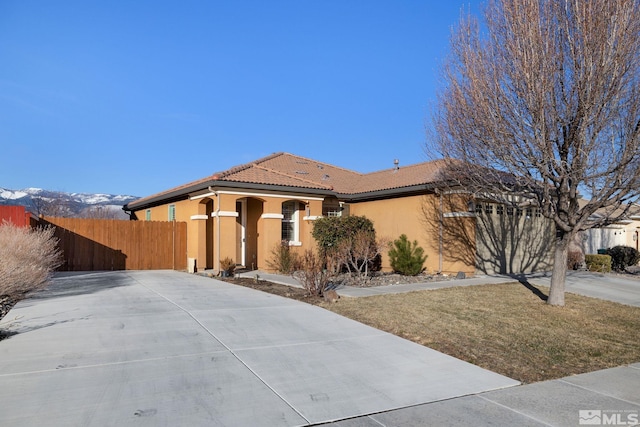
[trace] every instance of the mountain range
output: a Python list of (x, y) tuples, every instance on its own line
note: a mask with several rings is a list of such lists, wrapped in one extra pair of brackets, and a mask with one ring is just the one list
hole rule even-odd
[(129, 219), (128, 215), (122, 210), (122, 206), (139, 198), (131, 195), (117, 195), (97, 193), (71, 193), (34, 188), (30, 188), (18, 190), (11, 190), (0, 187), (0, 205), (15, 205), (24, 206), (33, 213), (37, 215), (53, 216), (107, 218), (116, 219)]

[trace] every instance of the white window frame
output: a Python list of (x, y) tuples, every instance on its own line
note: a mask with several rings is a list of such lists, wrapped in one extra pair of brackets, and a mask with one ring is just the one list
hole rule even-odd
[[(298, 200), (289, 200), (282, 203), (282, 226), (284, 230), (285, 224), (293, 224), (293, 234), (292, 239), (288, 241), (289, 246), (301, 246), (302, 243), (299, 241), (300, 211), (300, 204)], [(285, 204), (293, 204), (294, 208), (291, 219), (287, 219), (285, 212)]]

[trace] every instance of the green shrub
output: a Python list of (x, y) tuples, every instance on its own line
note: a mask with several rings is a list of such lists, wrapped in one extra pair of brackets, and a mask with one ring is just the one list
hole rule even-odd
[(587, 254), (585, 257), (585, 262), (589, 271), (604, 272), (610, 272), (611, 270), (612, 260), (610, 255), (591, 254)]
[(410, 242), (405, 234), (402, 234), (399, 238), (393, 242), (393, 247), (389, 252), (390, 262), (393, 270), (401, 274), (411, 276), (419, 274), (423, 271), (423, 264), (427, 257), (424, 253), (423, 249), (419, 247), (417, 241)]
[(363, 283), (368, 280), (370, 271), (378, 271), (381, 267), (380, 249), (385, 246), (383, 241), (377, 239), (372, 221), (363, 216), (345, 216), (343, 217), (323, 217), (315, 221), (312, 234), (318, 245), (318, 252), (325, 266), (331, 269), (333, 273), (344, 271), (357, 275), (359, 283)]
[(640, 259), (640, 253), (636, 249), (632, 247), (619, 245), (614, 247), (607, 250), (607, 255), (611, 256), (611, 266), (614, 270), (619, 271), (624, 271), (627, 267), (636, 265)]
[(312, 235), (317, 242), (320, 253), (324, 255), (328, 251), (339, 246), (340, 243), (346, 239), (353, 238), (359, 230), (370, 232), (373, 240), (375, 240), (375, 230), (372, 221), (363, 216), (343, 216), (341, 217), (324, 217), (317, 219), (314, 223)]

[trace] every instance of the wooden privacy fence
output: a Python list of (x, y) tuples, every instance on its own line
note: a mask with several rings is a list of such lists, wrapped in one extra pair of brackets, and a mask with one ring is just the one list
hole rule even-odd
[(50, 225), (55, 227), (55, 235), (59, 240), (59, 246), (63, 252), (64, 264), (58, 269), (64, 271), (131, 270), (143, 270), (166, 269), (184, 270), (187, 268), (186, 247), (187, 224), (183, 222), (163, 222), (45, 217), (40, 219), (42, 225)]

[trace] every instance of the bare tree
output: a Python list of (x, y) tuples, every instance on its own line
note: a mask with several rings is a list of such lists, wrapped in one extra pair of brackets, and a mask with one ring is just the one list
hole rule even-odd
[[(451, 163), (452, 168), (465, 175), (464, 183), (470, 191), (495, 197), (517, 191), (523, 195), (517, 203), (531, 203), (555, 223), (555, 245), (549, 304), (563, 305), (569, 243), (579, 231), (607, 224), (626, 216), (630, 203), (637, 200), (640, 189), (640, 2), (636, 0), (490, 0), (484, 12), (486, 31), (481, 31), (478, 19), (464, 15), (451, 40), (451, 52), (443, 67), (443, 86), (438, 96), (438, 108), (434, 115), (437, 148), (445, 158), (463, 160)], [(592, 215), (597, 209), (606, 214), (594, 221)]]
[(69, 202), (60, 198), (48, 198), (36, 196), (32, 198), (32, 204), (37, 215), (56, 217), (71, 217), (75, 215)]
[(120, 215), (122, 212), (121, 210), (109, 206), (93, 205), (82, 210), (78, 216), (83, 218), (100, 219), (119, 219)]

